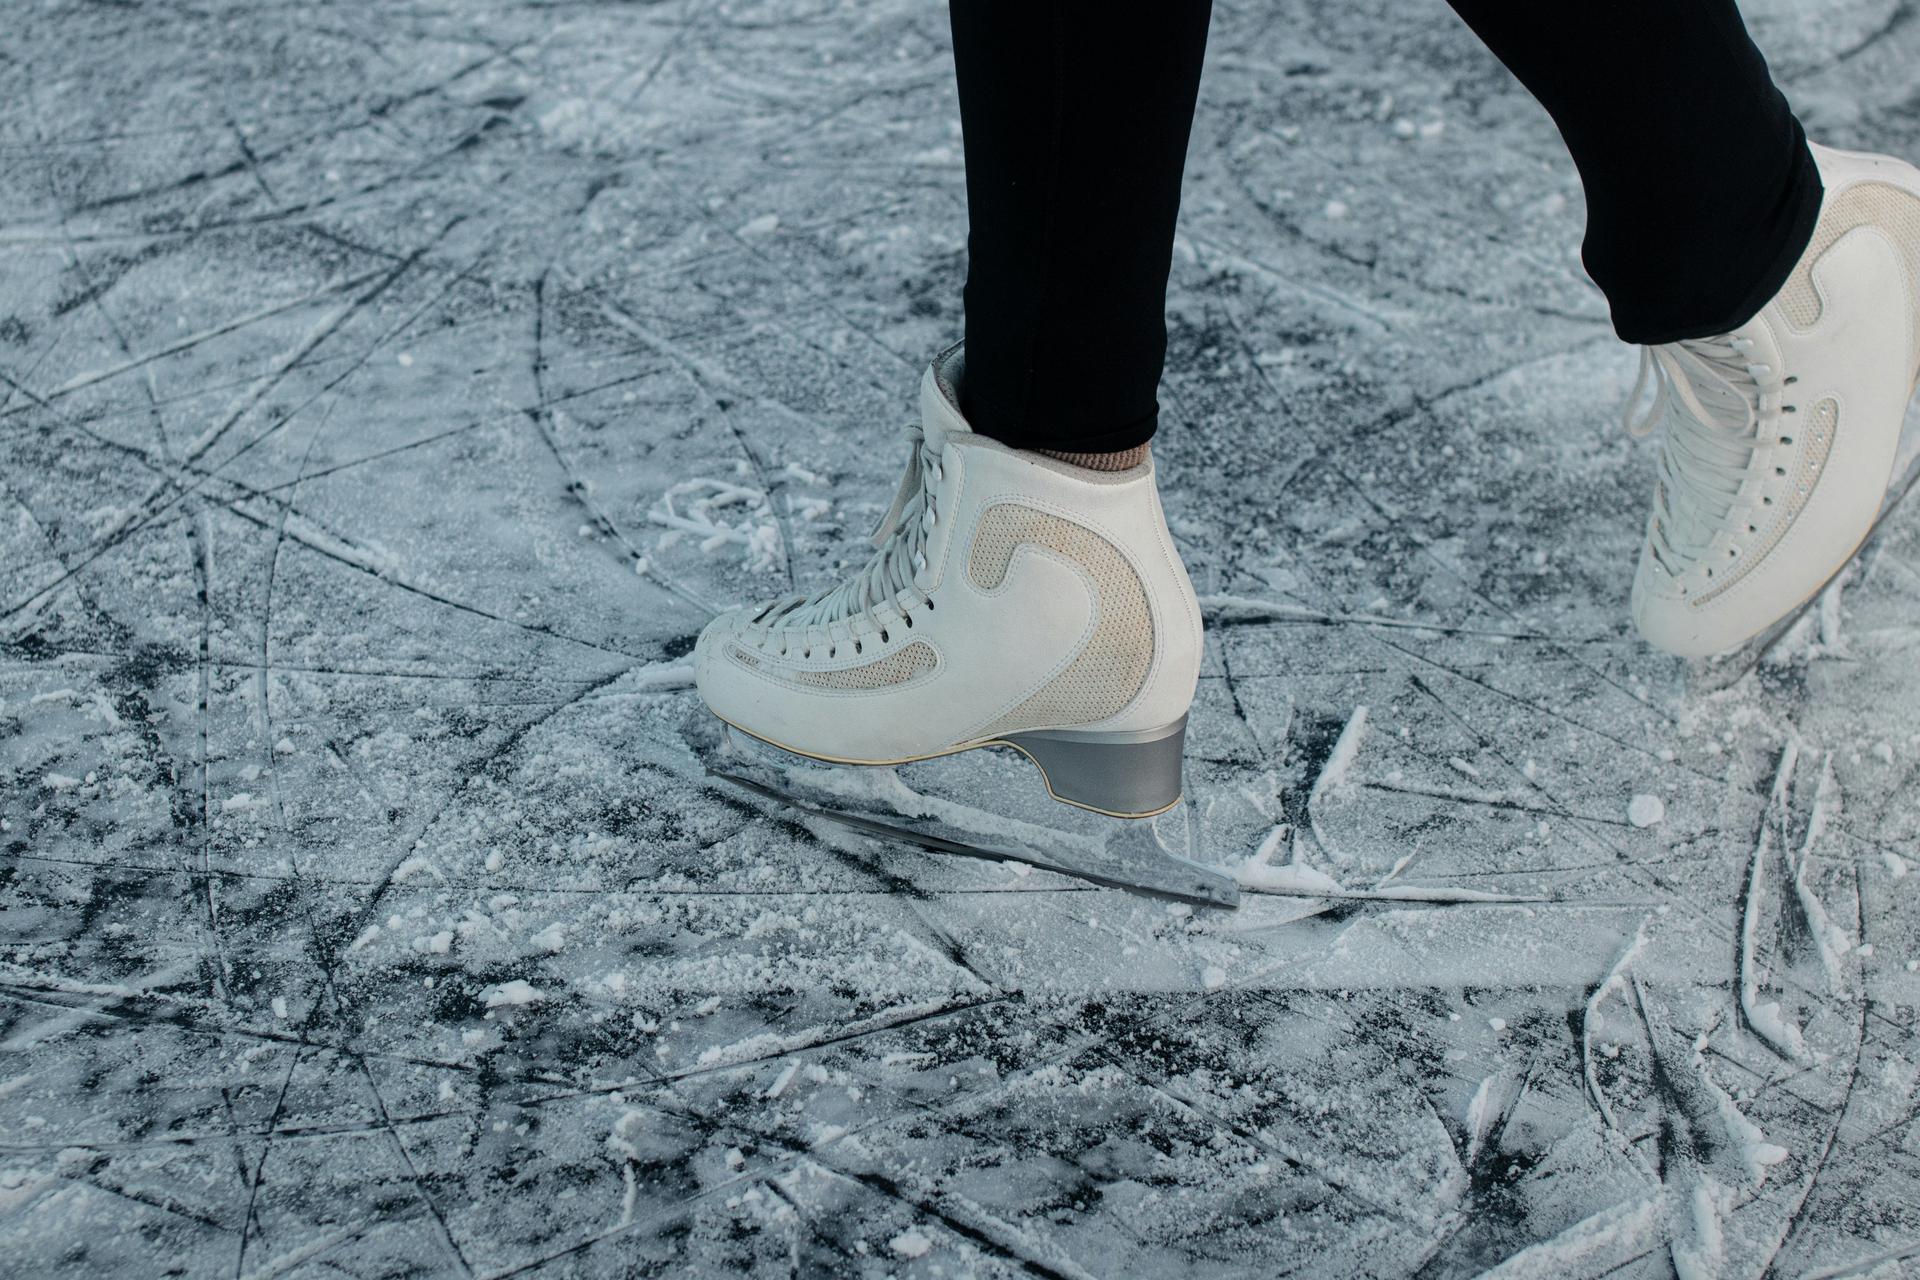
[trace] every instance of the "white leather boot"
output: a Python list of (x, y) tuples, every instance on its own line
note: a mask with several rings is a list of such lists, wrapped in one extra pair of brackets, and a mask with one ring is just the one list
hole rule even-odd
[(922, 425), (910, 429), (914, 449), (895, 501), (874, 540), (879, 550), (862, 572), (828, 591), (728, 612), (706, 626), (696, 648), (697, 685), (708, 706), (730, 725), (785, 750), (838, 764), (896, 764), (992, 744), (1013, 745), (1034, 759), (1054, 798), (1113, 816), (1138, 817), (1165, 811), (1179, 801), (1185, 720), (1196, 685), (1203, 634), (1197, 601), (1164, 523), (1151, 460), (1129, 470), (1103, 474), (1016, 450), (973, 432), (957, 409), (963, 354), (957, 345), (935, 360), (921, 383)]
[(1920, 371), (1920, 170), (1897, 159), (1812, 147), (1825, 190), (1821, 214), (1809, 246), (1782, 289), (1753, 320), (1728, 335), (1646, 348), (1633, 402), (1650, 376), (1656, 388), (1653, 408), (1631, 427), (1638, 435), (1666, 423), (1653, 508), (1632, 592), (1633, 619), (1649, 642), (1681, 656), (1700, 657), (1732, 649), (1793, 614), (1845, 567), (1880, 516), (1893, 474), (1905, 410)]

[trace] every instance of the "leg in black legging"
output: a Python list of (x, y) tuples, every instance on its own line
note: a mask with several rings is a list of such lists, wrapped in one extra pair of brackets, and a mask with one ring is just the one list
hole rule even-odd
[(1081, 452), (1124, 450), (1145, 442), (1156, 428), (1158, 384), (1165, 353), (1164, 306), (1180, 186), (1210, 13), (1210, 0), (1159, 0), (1132, 7), (1072, 0), (954, 0), (951, 11), (964, 141), (970, 226), (962, 409), (974, 429), (1017, 446)]
[(1582, 261), (1609, 301), (1616, 330), (1626, 342), (1657, 343), (1724, 333), (1751, 319), (1782, 286), (1809, 240), (1820, 209), (1822, 190), (1803, 132), (1746, 31), (1733, 0), (1599, 0), (1579, 6), (1524, 0), (1450, 0), (1450, 4), (1552, 115), (1580, 172), (1589, 209)]
[[(970, 224), (963, 408), (975, 429), (1019, 447), (1083, 452), (1125, 450), (1152, 436), (1165, 349), (1164, 299), (1183, 168), (1209, 18), (1207, 0), (1164, 0), (1126, 8), (1074, 0), (952, 0), (952, 19), (966, 157)], [(1455, 9), (1551, 113), (1581, 173), (1590, 212), (1583, 257), (1625, 341), (1648, 343), (1727, 332), (1753, 316), (1782, 285), (1811, 235), (1822, 193), (1803, 135), (1745, 30), (1733, 0), (1598, 0), (1582, 6), (1527, 0), (1450, 0)]]

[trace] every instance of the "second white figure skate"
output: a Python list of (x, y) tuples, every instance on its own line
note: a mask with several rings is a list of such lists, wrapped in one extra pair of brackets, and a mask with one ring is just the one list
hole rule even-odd
[[(1166, 529), (1150, 460), (1128, 470), (1103, 474), (1015, 449), (971, 431), (957, 405), (964, 356), (957, 346), (935, 360), (924, 377), (908, 467), (865, 569), (828, 591), (733, 611), (707, 625), (694, 652), (699, 693), (729, 729), (714, 772), (825, 819), (936, 851), (1023, 862), (1091, 880), (1214, 905), (1233, 905), (1238, 891), (1228, 876), (1186, 859), (1191, 826), (1182, 807), (1182, 750), (1201, 654), (1201, 618), (1193, 591)], [(1043, 803), (1019, 796), (1002, 763), (967, 761), (968, 784), (936, 793), (922, 788), (927, 763), (990, 747), (1014, 748)], [(1067, 821), (1058, 801), (1087, 813)]]
[(1649, 380), (1655, 389), (1652, 408), (1629, 426), (1637, 435), (1664, 426), (1655, 497), (1631, 598), (1634, 621), (1650, 643), (1684, 657), (1717, 659), (1704, 670), (1710, 683), (1725, 683), (1751, 667), (1847, 565), (1915, 482), (1913, 441), (1901, 429), (1920, 369), (1920, 170), (1895, 158), (1813, 147), (1824, 190), (1823, 205), (1811, 242), (1780, 292), (1749, 322), (1727, 335), (1645, 348), (1635, 402)]

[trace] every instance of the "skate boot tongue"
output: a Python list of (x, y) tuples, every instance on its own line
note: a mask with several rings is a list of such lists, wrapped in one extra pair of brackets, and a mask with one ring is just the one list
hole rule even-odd
[(893, 535), (908, 507), (919, 494), (924, 483), (924, 459), (933, 459), (936, 466), (949, 438), (973, 433), (959, 410), (958, 386), (964, 363), (964, 350), (958, 343), (934, 358), (923, 376), (920, 394), (921, 423), (907, 429), (916, 446), (907, 463), (892, 503), (871, 537), (875, 548), (883, 547)]
[(938, 519), (935, 487), (943, 476), (942, 457), (948, 439), (972, 432), (958, 409), (957, 384), (960, 348), (956, 345), (936, 358), (922, 380), (922, 421), (905, 429), (912, 446), (895, 497), (872, 537), (876, 553), (863, 570), (833, 589), (767, 615), (769, 625), (827, 627), (847, 622), (853, 615), (872, 610), (918, 587), (918, 573), (926, 568), (925, 545)]
[(964, 348), (957, 344), (944, 351), (931, 362), (923, 377), (920, 391), (921, 431), (927, 447), (937, 455), (944, 448), (947, 438), (954, 435), (972, 434), (972, 428), (966, 423), (959, 407), (959, 387), (964, 368)]

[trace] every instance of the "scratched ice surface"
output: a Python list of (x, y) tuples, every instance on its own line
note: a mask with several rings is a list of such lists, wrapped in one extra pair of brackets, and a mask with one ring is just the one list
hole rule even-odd
[[(1548, 121), (1439, 4), (1220, 4), (1175, 269), (1163, 472), (1170, 515), (1211, 617), (1189, 775), (1210, 858), (1264, 888), (1235, 914), (1194, 913), (1049, 876), (873, 845), (727, 789), (702, 771), (685, 655), (711, 606), (831, 580), (889, 497), (920, 364), (956, 332), (966, 224), (944, 12), (922, 3), (189, 3), (12, 5), (0, 58), (0, 1271), (16, 1276), (847, 1275), (1901, 1276), (1920, 1263), (1920, 874), (1920, 514), (1905, 510), (1844, 588), (1750, 678), (1715, 694), (1629, 636), (1624, 605), (1652, 456), (1613, 425), (1633, 367), (1575, 261), (1582, 199)], [(1751, 16), (1815, 134), (1920, 157), (1920, 23), (1896, 0), (1766, 1)]]

